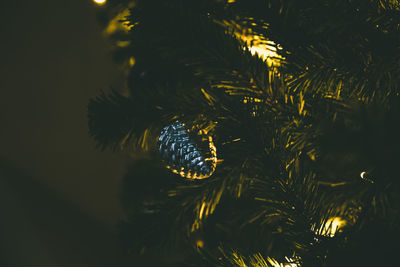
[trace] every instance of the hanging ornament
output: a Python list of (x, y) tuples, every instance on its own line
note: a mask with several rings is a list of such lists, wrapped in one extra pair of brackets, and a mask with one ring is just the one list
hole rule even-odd
[(191, 179), (202, 179), (210, 177), (215, 170), (217, 161), (216, 153), (216, 149), (213, 143), (211, 135), (202, 139), (208, 142), (208, 151), (201, 150), (182, 123), (175, 121), (175, 122), (163, 128), (158, 141), (158, 148), (162, 158), (167, 165), (166, 167), (170, 169), (175, 173), (183, 177)]

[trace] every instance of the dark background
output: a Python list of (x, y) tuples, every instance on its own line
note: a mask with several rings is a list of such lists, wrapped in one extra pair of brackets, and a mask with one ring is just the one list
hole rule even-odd
[[(100, 90), (105, 90), (121, 81), (117, 66), (112, 62), (111, 53), (96, 18), (96, 5), (90, 0), (55, 0), (41, 1), (0, 1), (0, 31), (1, 35), (0, 50), (1, 69), (0, 74), (0, 233), (0, 266), (77, 266), (127, 266), (127, 259), (122, 254), (116, 235), (116, 224), (123, 214), (118, 197), (127, 159), (118, 154), (98, 151), (88, 134), (86, 112), (89, 98), (98, 95)], [(136, 262), (133, 266), (146, 266)]]

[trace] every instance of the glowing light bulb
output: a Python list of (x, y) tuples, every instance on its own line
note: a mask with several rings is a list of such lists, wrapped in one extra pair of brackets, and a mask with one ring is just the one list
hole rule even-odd
[(104, 5), (106, 2), (106, 0), (93, 0), (93, 2), (94, 2), (98, 5)]

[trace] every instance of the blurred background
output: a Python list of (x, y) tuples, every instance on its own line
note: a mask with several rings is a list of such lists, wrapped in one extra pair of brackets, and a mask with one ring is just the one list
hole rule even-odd
[[(52, 0), (38, 1), (22, 0), (18, 1), (1, 1), (0, 6), (1, 33), (0, 52), (1, 63), (0, 80), (1, 95), (0, 100), (0, 201), (1, 214), (0, 225), (0, 266), (127, 266), (129, 261), (122, 253), (116, 235), (116, 224), (123, 214), (118, 198), (127, 160), (123, 155), (96, 150), (94, 143), (88, 135), (86, 111), (89, 98), (98, 95), (101, 90), (108, 90), (110, 86), (119, 86), (121, 75), (113, 62), (109, 47), (96, 18), (96, 11), (100, 7), (90, 0)], [(136, 262), (135, 266), (146, 266)]]

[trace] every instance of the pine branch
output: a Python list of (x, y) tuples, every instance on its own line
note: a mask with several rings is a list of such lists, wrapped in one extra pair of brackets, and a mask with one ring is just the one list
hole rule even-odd
[[(176, 184), (161, 185), (163, 192), (153, 186), (153, 204), (148, 204), (145, 194), (136, 194), (139, 199), (127, 204), (126, 208), (133, 206), (138, 209), (131, 214), (144, 214), (153, 208), (153, 214), (134, 219), (131, 227), (146, 227), (140, 238), (151, 237), (148, 248), (180, 239), (184, 245), (193, 246), (198, 235), (208, 249), (215, 252), (218, 247), (238, 250), (237, 255), (229, 254), (226, 261), (214, 261), (215, 266), (245, 265), (268, 266), (267, 257), (282, 260), (285, 256), (298, 255), (305, 266), (335, 264), (334, 255), (344, 261), (344, 248), (358, 249), (356, 245), (366, 241), (369, 229), (375, 233), (384, 226), (398, 234), (398, 226), (384, 217), (395, 218), (399, 213), (399, 186), (396, 167), (398, 143), (398, 101), (394, 100), (399, 91), (398, 1), (352, 1), (238, 0), (234, 3), (212, 0), (191, 2), (179, 0), (167, 1), (137, 1), (127, 19), (133, 27), (127, 37), (132, 43), (121, 52), (121, 58), (135, 56), (136, 62), (129, 76), (130, 98), (113, 93), (92, 100), (89, 105), (89, 124), (91, 133), (101, 146), (117, 146), (133, 140), (150, 129), (160, 129), (177, 118), (187, 121), (192, 130), (214, 125), (209, 133), (215, 136), (219, 159), (223, 160), (210, 180), (190, 182), (181, 180)], [(285, 58), (280, 69), (271, 68), (248, 50), (236, 34), (217, 23), (225, 20), (231, 21), (267, 40), (272, 40), (283, 47), (278, 52)], [(345, 218), (351, 231), (344, 230), (335, 237), (325, 236), (322, 230), (333, 216)], [(367, 183), (358, 176), (365, 166), (372, 169), (365, 171), (374, 183)], [(167, 231), (159, 226), (166, 220)], [(143, 138), (143, 144), (152, 140), (157, 138)], [(214, 260), (221, 254), (210, 253)], [(149, 226), (161, 231), (152, 231)]]
[(142, 148), (145, 148), (148, 142), (148, 129), (152, 123), (152, 120), (157, 118), (158, 114), (156, 110), (149, 108), (144, 108), (140, 107), (134, 102), (132, 100), (121, 95), (115, 91), (111, 91), (107, 96), (104, 92), (99, 96), (89, 102), (88, 107), (89, 131), (91, 135), (97, 142), (98, 146), (102, 149), (109, 147), (122, 149), (134, 138), (140, 141)]

